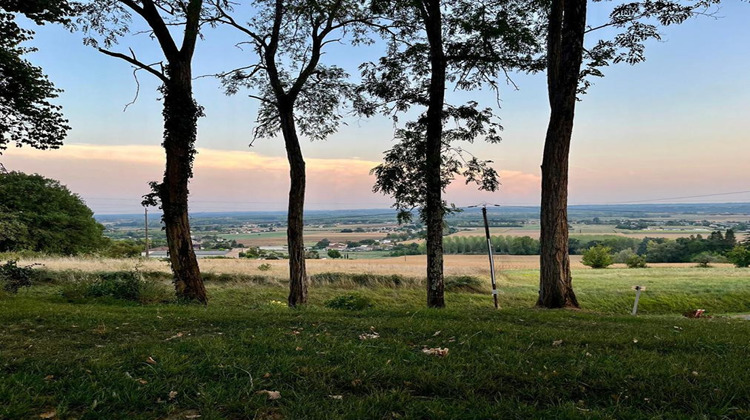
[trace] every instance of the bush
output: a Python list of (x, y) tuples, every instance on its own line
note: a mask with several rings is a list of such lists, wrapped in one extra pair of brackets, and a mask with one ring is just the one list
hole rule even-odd
[(486, 291), (486, 287), (484, 287), (483, 283), (479, 278), (472, 276), (465, 275), (463, 276), (446, 276), (444, 282), (444, 287), (446, 291), (457, 292), (467, 292), (482, 293)]
[(697, 267), (706, 268), (710, 267), (710, 263), (717, 263), (724, 262), (727, 260), (719, 255), (715, 254), (711, 252), (705, 251), (693, 257), (692, 261), (697, 263)]
[(271, 265), (267, 263), (262, 263), (264, 264), (260, 264), (257, 268), (261, 271), (267, 271), (271, 270), (272, 266)]
[(582, 263), (585, 265), (596, 269), (601, 268), (605, 268), (613, 263), (611, 252), (611, 248), (603, 245), (597, 245), (590, 248), (583, 253)]
[(107, 298), (137, 302), (142, 304), (168, 302), (174, 299), (173, 294), (169, 289), (157, 280), (147, 280), (138, 271), (127, 271), (123, 272), (109, 272), (88, 274), (78, 273), (72, 273), (70, 281), (63, 286), (62, 291), (63, 297), (72, 302), (83, 301), (90, 299)]
[(341, 253), (337, 250), (334, 250), (332, 249), (327, 251), (327, 255), (331, 258), (333, 259), (337, 259), (342, 257)]
[(625, 262), (628, 268), (647, 268), (647, 263), (645, 257), (635, 254), (633, 254), (633, 255), (627, 258)]
[(0, 266), (0, 284), (5, 291), (14, 294), (18, 292), (20, 287), (31, 287), (31, 279), (33, 272), (33, 265), (25, 266), (18, 266), (16, 260), (9, 260), (4, 264)]
[(627, 248), (615, 253), (613, 256), (613, 261), (614, 263), (618, 263), (627, 264), (627, 260), (631, 258), (632, 256), (637, 255), (635, 251), (631, 248)]
[(310, 276), (311, 283), (315, 285), (335, 285), (341, 287), (354, 287), (358, 286), (365, 287), (395, 287), (421, 285), (424, 283), (416, 278), (405, 277), (397, 274), (389, 275), (376, 274), (366, 273), (358, 274), (335, 272), (324, 272)]
[(368, 297), (357, 294), (352, 294), (350, 295), (343, 295), (335, 297), (325, 302), (325, 307), (333, 309), (356, 310), (361, 310), (369, 308), (373, 306), (372, 300)]
[(737, 267), (740, 268), (745, 268), (750, 266), (750, 248), (740, 245), (736, 245), (733, 249), (727, 252), (727, 259)]

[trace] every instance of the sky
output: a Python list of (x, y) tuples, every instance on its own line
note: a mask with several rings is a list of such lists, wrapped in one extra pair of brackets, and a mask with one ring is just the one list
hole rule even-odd
[[(750, 4), (735, 2), (723, 4), (712, 17), (704, 16), (662, 30), (663, 39), (647, 43), (646, 62), (634, 66), (620, 64), (608, 67), (577, 106), (570, 161), (569, 204), (605, 204), (663, 202), (748, 202), (750, 193)], [(162, 123), (157, 80), (141, 71), (136, 85), (132, 68), (126, 63), (104, 55), (82, 43), (82, 35), (57, 26), (40, 27), (32, 44), (40, 50), (28, 58), (43, 69), (62, 92), (57, 100), (73, 128), (61, 149), (44, 151), (10, 147), (0, 158), (0, 162), (9, 170), (36, 173), (62, 181), (98, 214), (141, 212), (140, 197), (148, 192), (148, 181), (161, 179), (163, 171)], [(196, 161), (190, 199), (191, 212), (285, 210), (289, 183), (286, 156), (281, 138), (258, 139), (249, 147), (258, 104), (244, 92), (226, 97), (215, 79), (208, 77), (195, 79), (195, 95), (207, 115), (199, 121)], [(461, 146), (483, 159), (491, 160), (501, 179), (501, 189), (495, 193), (479, 192), (457, 180), (448, 189), (445, 199), (461, 207), (485, 202), (504, 205), (539, 205), (540, 165), (549, 110), (544, 75), (513, 75), (516, 86), (501, 85), (499, 109), (492, 91), (448, 92), (447, 100), (455, 104), (475, 99), (483, 106), (494, 107), (504, 129), (501, 144), (478, 142)], [(393, 122), (384, 117), (365, 119), (350, 117), (338, 132), (324, 141), (301, 141), (308, 168), (307, 209), (386, 208), (393, 203), (389, 197), (371, 192), (374, 178), (369, 172), (393, 143)], [(194, 75), (208, 75), (251, 62), (251, 55), (235, 46), (243, 37), (229, 30), (208, 30), (195, 54)], [(324, 60), (355, 73), (360, 61), (377, 59), (381, 44), (367, 47), (335, 47), (327, 50)], [(129, 35), (112, 49), (127, 52), (131, 47), (145, 63), (161, 61), (160, 52), (146, 35)], [(589, 24), (593, 25), (605, 19), (607, 3), (596, 2), (589, 5)], [(597, 40), (594, 36), (587, 37), (589, 45)]]

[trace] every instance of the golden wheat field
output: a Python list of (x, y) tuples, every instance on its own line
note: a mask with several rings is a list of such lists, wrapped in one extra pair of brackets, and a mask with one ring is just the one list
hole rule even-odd
[[(307, 269), (309, 274), (333, 272), (376, 274), (399, 274), (411, 277), (424, 277), (426, 268), (426, 256), (421, 255), (375, 259), (359, 259), (353, 260), (331, 259), (307, 260)], [(41, 258), (27, 259), (19, 262), (23, 264), (39, 263), (49, 270), (111, 271), (130, 270), (137, 269), (141, 271), (170, 271), (169, 263), (161, 260), (58, 257), (60, 258)], [(283, 278), (288, 270), (288, 260), (231, 259), (203, 259), (198, 261), (202, 272), (220, 274), (260, 274)], [(446, 255), (444, 266), (446, 275), (464, 275), (487, 276), (489, 269), (488, 257), (481, 255)], [(499, 255), (494, 258), (496, 271), (511, 270), (533, 270), (539, 268), (539, 256), (519, 256)], [(590, 269), (581, 263), (581, 256), (574, 254), (571, 258), (571, 268), (575, 270)], [(663, 264), (649, 264), (654, 267), (688, 267), (696, 265), (691, 263), (667, 263)], [(262, 264), (270, 264), (271, 270), (261, 271), (258, 267)], [(719, 266), (731, 266), (731, 264), (715, 264)], [(613, 268), (625, 266), (616, 263)]]

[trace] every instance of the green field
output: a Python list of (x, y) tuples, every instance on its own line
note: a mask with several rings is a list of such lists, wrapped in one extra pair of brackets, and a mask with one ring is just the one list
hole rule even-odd
[[(294, 311), (283, 304), (287, 292), (283, 286), (259, 285), (248, 281), (208, 282), (211, 303), (206, 307), (171, 303), (142, 305), (110, 298), (84, 299), (72, 304), (60, 295), (77, 277), (71, 273), (48, 273), (46, 281), (0, 299), (0, 419), (45, 418), (221, 419), (450, 418), (484, 419), (529, 418), (749, 418), (750, 409), (750, 323), (723, 314), (750, 312), (750, 271), (730, 268), (654, 268), (637, 270), (617, 269), (574, 271), (575, 284), (583, 311), (532, 309), (538, 274), (537, 270), (508, 270), (500, 279), (502, 310), (494, 311), (489, 294), (448, 292), (446, 310), (426, 310), (421, 286), (363, 288), (349, 282), (311, 287), (311, 305)], [(371, 299), (372, 308), (355, 311), (327, 308), (324, 303), (335, 296), (355, 294)], [(638, 317), (629, 316), (635, 284), (646, 285)], [(681, 316), (682, 311), (703, 308), (710, 317), (692, 320)], [(423, 349), (450, 349), (444, 357), (424, 353)], [(280, 399), (270, 399), (266, 391), (279, 391)]]

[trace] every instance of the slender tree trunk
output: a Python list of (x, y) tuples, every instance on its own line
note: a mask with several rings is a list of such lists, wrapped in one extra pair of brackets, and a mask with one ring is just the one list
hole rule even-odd
[(165, 134), (163, 146), (166, 152), (166, 169), (159, 193), (162, 205), (171, 265), (173, 270), (176, 293), (179, 298), (207, 303), (207, 296), (193, 248), (188, 213), (188, 183), (192, 173), (192, 163), (195, 152), (194, 145), (197, 129), (197, 122), (200, 112), (192, 96), (192, 86), (190, 63), (172, 63), (168, 69), (169, 82), (164, 85), (164, 106)]
[(444, 293), (443, 254), (443, 225), (444, 209), (442, 197), (441, 167), (442, 163), (442, 117), (444, 101), (446, 78), (446, 60), (443, 49), (441, 9), (439, 0), (428, 0), (424, 2), (426, 14), (425, 18), (426, 30), (430, 46), (431, 76), (429, 96), (429, 104), (427, 112), (426, 145), (426, 189), (425, 211), (427, 230), (426, 246), (427, 258), (427, 307), (441, 308), (445, 306)]
[(297, 135), (292, 106), (280, 104), (279, 109), (280, 123), (285, 142), (290, 171), (290, 186), (288, 206), (288, 222), (287, 235), (289, 258), (290, 280), (290, 291), (287, 304), (291, 307), (307, 303), (308, 293), (308, 280), (306, 272), (305, 251), (303, 233), (304, 223), (303, 219), (306, 179), (305, 163)]
[(586, 17), (586, 0), (552, 0), (548, 37), (548, 90), (551, 112), (546, 138), (542, 166), (541, 224), (540, 245), (540, 287), (537, 305), (545, 308), (579, 307), (572, 285), (568, 245), (567, 199), (568, 189), (569, 153), (573, 127), (578, 81), (581, 67)]

